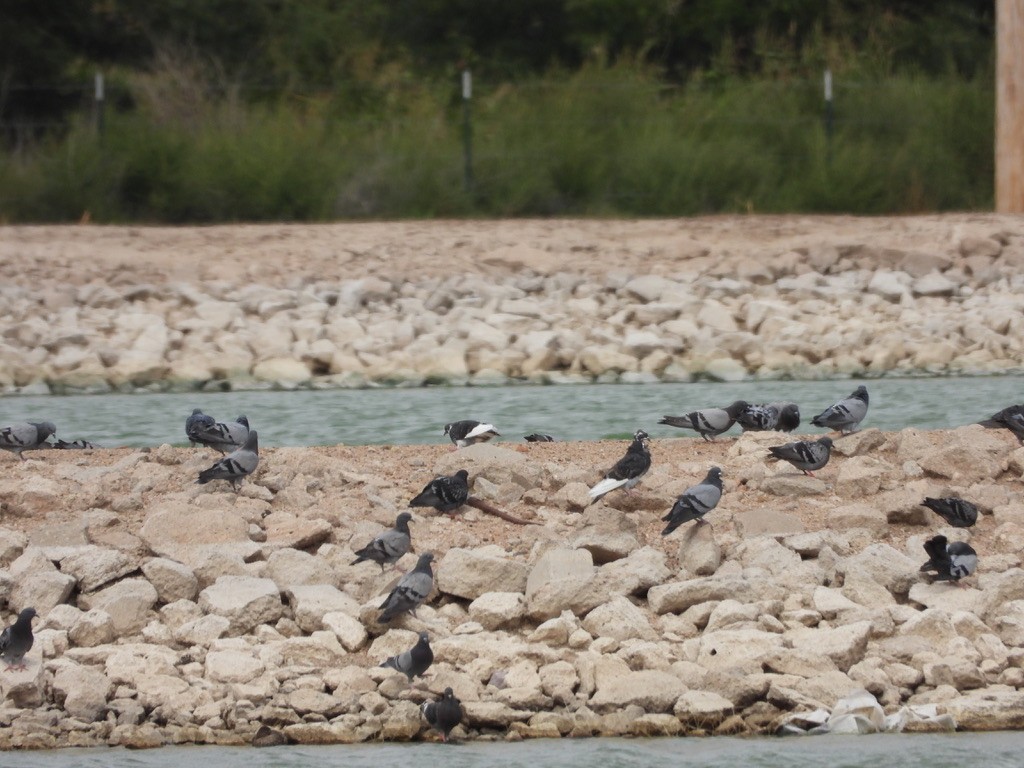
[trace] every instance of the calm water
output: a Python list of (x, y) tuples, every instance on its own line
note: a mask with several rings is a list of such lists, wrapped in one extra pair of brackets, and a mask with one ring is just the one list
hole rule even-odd
[(127, 751), (122, 749), (64, 750), (0, 755), (0, 763), (28, 768), (181, 768), (203, 764), (226, 768), (401, 768), (416, 764), (431, 768), (443, 762), (446, 768), (593, 768), (651, 768), (668, 767), (733, 768), (878, 768), (898, 761), (901, 768), (962, 768), (980, 763), (987, 768), (1019, 768), (1024, 762), (1024, 733), (1001, 732), (985, 734), (823, 736), (782, 739), (717, 737), (711, 738), (540, 740), (516, 743), (412, 744), (378, 744), (277, 748), (169, 747), (146, 751)]
[(1010, 404), (1024, 402), (1024, 376), (995, 377), (887, 378), (864, 381), (791, 381), (720, 383), (474, 387), (399, 389), (264, 391), (216, 393), (120, 394), (65, 396), (15, 396), (0, 398), (0, 425), (23, 420), (50, 420), (58, 426), (58, 436), (68, 440), (87, 439), (105, 447), (184, 444), (184, 419), (195, 406), (223, 421), (246, 413), (265, 446), (348, 444), (419, 444), (444, 442), (443, 425), (464, 418), (490, 422), (510, 441), (521, 441), (524, 435), (539, 430), (563, 440), (587, 440), (628, 435), (641, 426), (654, 437), (692, 434), (656, 423), (662, 415), (683, 413), (702, 407), (725, 405), (739, 398), (753, 403), (787, 399), (799, 403), (807, 433), (824, 432), (809, 425), (810, 418), (864, 382), (872, 400), (864, 425), (890, 430), (907, 427), (944, 428), (975, 422)]

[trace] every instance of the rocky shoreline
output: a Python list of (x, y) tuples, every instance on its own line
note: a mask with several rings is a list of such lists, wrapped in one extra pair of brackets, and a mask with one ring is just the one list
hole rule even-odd
[(78, 227), (0, 227), (0, 310), (6, 321), (0, 345), (0, 393), (24, 393), (468, 384), (684, 381), (707, 379), (868, 377), (890, 374), (985, 374), (1024, 371), (1024, 225), (1017, 216), (952, 215), (890, 219), (835, 217), (736, 217), (640, 222), (598, 221), (449, 222), (188, 228)]
[[(467, 711), (456, 738), (491, 739), (579, 736), (769, 733), (864, 688), (887, 713), (908, 712), (907, 728), (990, 730), (1024, 727), (1024, 448), (1007, 432), (973, 425), (952, 430), (883, 432), (871, 428), (838, 440), (831, 462), (813, 478), (764, 460), (777, 434), (755, 433), (715, 440), (663, 439), (652, 442), (653, 468), (631, 495), (615, 492), (588, 506), (587, 488), (623, 453), (623, 442), (478, 445), (455, 452), (444, 446), (383, 446), (268, 449), (240, 493), (193, 482), (212, 457), (205, 449), (171, 448), (32, 452), (25, 463), (1, 456), (0, 591), (8, 624), (14, 610), (36, 607), (36, 643), (24, 672), (0, 672), (0, 748), (171, 744), (330, 743), (431, 738), (417, 704), (451, 686)], [(427, 478), (465, 467), (475, 497), (539, 524), (519, 526), (473, 509), (453, 518), (416, 510), (411, 532), (415, 551), (435, 553), (435, 591), (418, 612), (383, 627), (375, 622), (378, 606), (397, 576), (371, 563), (351, 564), (354, 551), (392, 522)], [(678, 494), (714, 465), (724, 469), (725, 494), (705, 526), (689, 525), (663, 539), (660, 519)], [(937, 532), (972, 543), (981, 564), (965, 588), (924, 578), (922, 541)], [(429, 632), (436, 661), (415, 684), (379, 662), (411, 646), (420, 630)], [(973, 501), (983, 514), (971, 529), (948, 529), (920, 500), (955, 493)], [(404, 571), (417, 559), (412, 552), (399, 563)]]

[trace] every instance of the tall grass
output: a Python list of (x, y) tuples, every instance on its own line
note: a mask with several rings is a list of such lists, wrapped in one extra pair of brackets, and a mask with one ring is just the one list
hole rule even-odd
[(94, 221), (194, 222), (452, 216), (600, 215), (663, 216), (736, 211), (890, 213), (958, 209), (989, 209), (992, 205), (994, 105), (992, 83), (905, 77), (837, 84), (834, 133), (827, 136), (818, 81), (729, 80), (671, 88), (641, 68), (613, 65), (498, 87), (479, 82), (473, 105), (473, 185), (463, 184), (462, 109), (454, 85), (399, 85), (369, 111), (349, 112), (344, 102), (329, 95), (303, 101), (247, 104), (235, 98), (203, 97), (178, 119), (143, 101), (132, 111), (110, 115), (101, 140), (85, 119), (63, 135), (17, 156), (0, 156), (0, 221), (74, 221), (87, 212)]

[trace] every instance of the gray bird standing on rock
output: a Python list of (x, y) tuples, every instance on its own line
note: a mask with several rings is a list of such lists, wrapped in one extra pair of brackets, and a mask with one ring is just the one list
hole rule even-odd
[(921, 504), (930, 509), (940, 516), (949, 524), (954, 527), (965, 528), (973, 526), (977, 522), (978, 511), (975, 505), (963, 499), (956, 497), (934, 498), (926, 497)]
[(416, 677), (421, 676), (431, 665), (435, 656), (429, 644), (429, 635), (424, 631), (419, 633), (417, 642), (412, 648), (385, 660), (380, 666), (393, 668), (405, 674), (410, 682)]
[(196, 436), (200, 436), (205, 432), (216, 427), (216, 420), (211, 416), (203, 413), (201, 409), (197, 408), (186, 418), (185, 427), (186, 436), (189, 440), (191, 447), (203, 442)]
[(187, 433), (190, 441), (212, 448), (223, 454), (234, 450), (244, 445), (250, 431), (250, 425), (246, 415), (240, 415), (235, 422), (222, 423), (217, 421), (211, 425), (204, 421), (196, 423), (192, 431)]
[(724, 408), (712, 408), (702, 409), (679, 416), (664, 416), (658, 423), (685, 429), (691, 429), (697, 431), (705, 441), (711, 441), (714, 437), (727, 431), (733, 425), (740, 414), (750, 406), (746, 401), (738, 400)]
[(413, 570), (401, 577), (398, 583), (379, 607), (382, 611), (378, 617), (378, 623), (387, 623), (400, 614), (408, 612), (415, 616), (415, 611), (427, 598), (433, 588), (433, 575), (431, 564), (434, 557), (432, 553), (427, 552), (420, 555), (418, 562)]
[(241, 481), (255, 470), (259, 462), (258, 447), (258, 435), (256, 431), (251, 430), (242, 446), (216, 462), (209, 468), (200, 473), (197, 483), (202, 484), (218, 479), (229, 480), (237, 492)]
[(973, 574), (978, 564), (977, 552), (969, 545), (964, 542), (955, 542), (949, 543), (946, 537), (942, 535), (936, 535), (924, 543), (924, 548), (929, 556), (929, 560), (920, 568), (920, 572), (934, 572), (936, 581), (943, 580), (957, 582), (962, 578)]
[(830, 437), (823, 437), (815, 441), (797, 441), (778, 446), (769, 447), (770, 459), (786, 461), (807, 475), (813, 476), (813, 471), (820, 469), (828, 463), (833, 442)]
[(22, 610), (14, 623), (0, 632), (0, 659), (7, 663), (7, 671), (18, 669), (23, 670), (27, 668), (24, 662), (24, 657), (31, 649), (34, 643), (31, 621), (37, 614), (35, 608), (29, 607)]
[(50, 422), (22, 422), (0, 427), (0, 449), (12, 451), (24, 462), (23, 451), (32, 450), (48, 447), (47, 438), (56, 433), (56, 426)]
[(652, 461), (648, 446), (649, 442), (649, 435), (644, 430), (637, 430), (634, 434), (634, 438), (623, 457), (610, 469), (606, 473), (603, 479), (593, 486), (587, 493), (594, 502), (611, 491), (620, 488), (628, 493), (650, 469)]
[(429, 482), (420, 493), (409, 502), (409, 507), (426, 507), (433, 508), (443, 513), (453, 513), (466, 503), (469, 497), (468, 478), (468, 470), (462, 469), (450, 476), (440, 476)]
[(684, 523), (695, 519), (698, 523), (705, 523), (704, 515), (716, 507), (722, 497), (722, 470), (718, 467), (712, 467), (702, 482), (686, 489), (677, 499), (673, 507), (662, 519), (668, 523), (662, 532), (662, 536), (668, 535)]
[(361, 549), (356, 551), (357, 558), (350, 565), (354, 565), (365, 561), (372, 561), (380, 564), (383, 573), (386, 565), (393, 565), (411, 550), (411, 536), (408, 524), (412, 519), (412, 515), (406, 511), (397, 516), (394, 527), (378, 534), (371, 542)]
[(868, 411), (869, 399), (866, 387), (861, 385), (849, 396), (827, 408), (811, 420), (812, 425), (836, 430), (845, 435), (855, 432)]
[(440, 698), (432, 702), (424, 702), (421, 706), (421, 712), (430, 726), (441, 733), (442, 741), (447, 742), (451, 731), (461, 723), (464, 715), (461, 703), (455, 696), (452, 687), (447, 687)]

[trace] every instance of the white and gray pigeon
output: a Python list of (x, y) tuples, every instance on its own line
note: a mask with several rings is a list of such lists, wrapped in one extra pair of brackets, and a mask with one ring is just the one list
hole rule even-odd
[(449, 514), (454, 512), (466, 503), (469, 497), (468, 476), (468, 470), (461, 469), (453, 475), (436, 477), (427, 484), (420, 493), (409, 502), (409, 507), (424, 507), (433, 508), (443, 513)]
[(555, 438), (553, 436), (543, 433), (533, 433), (523, 437), (528, 442), (555, 442)]
[(940, 516), (950, 525), (954, 527), (963, 528), (974, 526), (977, 520), (978, 511), (975, 505), (961, 498), (955, 497), (934, 498), (926, 497), (921, 504), (930, 509)]
[(952, 581), (957, 582), (961, 579), (974, 573), (978, 564), (977, 552), (965, 542), (955, 542), (949, 543), (947, 538), (943, 535), (936, 535), (924, 543), (924, 548), (929, 556), (929, 560), (920, 568), (920, 572), (934, 572), (936, 581)]
[(400, 614), (408, 612), (415, 616), (415, 610), (426, 600), (433, 588), (433, 575), (431, 564), (434, 557), (432, 553), (427, 552), (420, 555), (416, 566), (402, 577), (380, 606), (381, 612), (378, 617), (378, 623), (387, 623)]
[(769, 447), (770, 459), (786, 461), (805, 474), (813, 476), (813, 471), (823, 468), (829, 461), (833, 441), (828, 437), (823, 437), (815, 441), (797, 441), (778, 446)]
[(748, 405), (738, 416), (736, 421), (744, 432), (749, 431), (776, 431), (791, 432), (800, 426), (800, 414), (798, 404), (786, 402), (771, 402), (773, 403)]
[(418, 642), (411, 648), (385, 660), (380, 666), (392, 668), (404, 673), (410, 682), (416, 677), (420, 677), (432, 664), (434, 655), (429, 643), (429, 637), (427, 632), (421, 631), (418, 636)]
[(708, 408), (695, 411), (679, 416), (664, 416), (658, 423), (685, 429), (692, 429), (699, 433), (704, 440), (711, 441), (714, 437), (727, 431), (735, 423), (737, 418), (749, 405), (746, 401), (739, 400), (723, 408)]
[(203, 413), (201, 409), (195, 408), (190, 416), (186, 417), (185, 428), (186, 435), (192, 447), (202, 442), (196, 435), (201, 435), (205, 432), (215, 427), (217, 421), (211, 416)]
[(200, 473), (197, 481), (200, 485), (214, 480), (228, 480), (237, 491), (242, 480), (253, 472), (259, 463), (258, 442), (258, 435), (256, 430), (249, 431), (243, 445), (217, 461), (210, 467)]
[(462, 722), (464, 714), (461, 703), (454, 693), (452, 687), (447, 687), (440, 698), (435, 701), (426, 701), (421, 704), (421, 711), (428, 724), (440, 733), (443, 742), (447, 742), (451, 731)]
[(65, 450), (89, 450), (99, 448), (99, 446), (89, 441), (82, 439), (71, 441), (66, 441), (62, 439), (57, 439), (52, 445), (52, 449)]
[(869, 399), (868, 392), (865, 386), (861, 385), (850, 395), (827, 408), (811, 420), (812, 425), (839, 431), (842, 434), (850, 434), (855, 432), (868, 411)]
[(1001, 410), (988, 419), (978, 423), (989, 428), (1005, 428), (1015, 435), (1020, 442), (1024, 444), (1024, 404), (1018, 404), (1009, 406)]
[(223, 454), (230, 452), (244, 445), (250, 432), (250, 425), (246, 415), (241, 415), (233, 422), (215, 422), (212, 426), (200, 424), (188, 435), (191, 442), (198, 443), (204, 446), (212, 448)]
[(7, 663), (7, 672), (16, 669), (27, 669), (23, 658), (31, 649), (34, 643), (31, 621), (37, 614), (35, 608), (27, 607), (20, 612), (15, 622), (0, 632), (0, 659)]
[(56, 426), (51, 422), (22, 422), (0, 427), (0, 449), (11, 451), (24, 461), (23, 451), (51, 447), (46, 438), (56, 434)]
[(350, 565), (354, 565), (365, 561), (373, 561), (380, 565), (383, 573), (386, 565), (395, 565), (411, 548), (411, 536), (408, 524), (413, 516), (407, 512), (402, 512), (397, 516), (394, 527), (381, 532), (369, 543), (361, 549), (356, 551), (357, 558)]
[(448, 436), (457, 449), (478, 443), (487, 441), (500, 434), (492, 424), (471, 420), (462, 420), (447, 424), (444, 428), (444, 434)]
[(668, 523), (660, 535), (665, 536), (671, 533), (684, 523), (695, 520), (700, 524), (706, 523), (703, 516), (716, 507), (721, 498), (723, 489), (722, 480), (722, 470), (718, 467), (712, 467), (708, 472), (705, 478), (698, 484), (687, 488), (677, 499), (671, 510), (661, 519)]
[(649, 437), (647, 433), (642, 430), (637, 430), (634, 434), (634, 438), (623, 457), (610, 469), (605, 473), (604, 478), (589, 490), (589, 496), (594, 502), (611, 491), (620, 488), (628, 492), (639, 483), (640, 479), (647, 473), (651, 465), (651, 455), (648, 447)]

